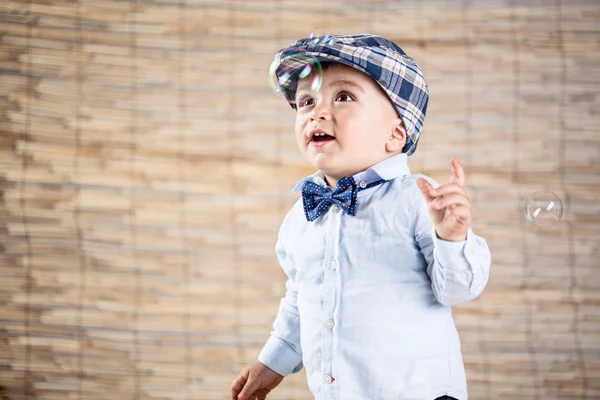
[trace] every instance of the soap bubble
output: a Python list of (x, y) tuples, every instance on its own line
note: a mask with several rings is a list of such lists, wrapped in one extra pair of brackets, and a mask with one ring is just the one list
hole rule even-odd
[(304, 79), (310, 79), (310, 91), (318, 91), (322, 85), (323, 77), (323, 72), (322, 67), (320, 63), (316, 58), (311, 56), (312, 57), (306, 57), (306, 63), (298, 75), (299, 80)]
[(336, 42), (332, 36), (329, 31), (325, 30), (326, 29), (317, 28), (310, 33), (309, 38), (310, 39), (312, 39), (312, 44), (315, 45), (319, 44), (326, 45), (332, 45)]
[(287, 73), (283, 73), (278, 76), (276, 74), (276, 70), (278, 66), (278, 59), (274, 59), (269, 68), (268, 77), (268, 83), (273, 92), (277, 95), (283, 97), (282, 87), (281, 86), (288, 80), (291, 75), (291, 71)]
[(563, 204), (559, 197), (554, 192), (543, 190), (534, 193), (528, 197), (525, 203), (525, 211), (526, 219), (533, 225), (539, 228), (549, 228), (557, 224), (561, 219), (563, 212)]
[[(293, 66), (285, 65), (277, 71), (279, 65), (278, 60), (274, 60), (269, 68), (268, 79), (269, 85), (274, 93), (279, 96), (285, 97), (284, 88), (288, 85), (290, 80), (297, 78), (298, 83), (302, 80), (306, 80), (310, 83), (309, 88), (310, 92), (315, 92), (319, 90), (323, 81), (323, 70), (321, 64), (316, 57), (302, 53), (292, 56), (293, 62)], [(286, 99), (290, 104), (294, 104), (296, 99)]]

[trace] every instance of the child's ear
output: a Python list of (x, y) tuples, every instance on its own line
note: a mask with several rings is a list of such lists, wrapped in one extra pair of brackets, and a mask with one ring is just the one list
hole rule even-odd
[(401, 119), (397, 118), (394, 122), (392, 130), (385, 145), (386, 151), (393, 153), (397, 153), (401, 151), (404, 147), (406, 142), (406, 131)]

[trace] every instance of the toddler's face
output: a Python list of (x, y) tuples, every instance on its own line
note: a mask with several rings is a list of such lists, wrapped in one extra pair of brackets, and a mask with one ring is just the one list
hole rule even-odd
[(334, 186), (341, 177), (354, 175), (391, 156), (400, 153), (405, 141), (405, 133), (401, 120), (383, 89), (369, 76), (353, 68), (340, 64), (332, 63), (323, 71), (323, 82), (318, 92), (310, 91), (310, 85), (312, 78), (300, 80), (296, 94), (297, 110), (295, 128), (296, 139), (301, 153), (314, 167), (324, 172), (330, 185)]

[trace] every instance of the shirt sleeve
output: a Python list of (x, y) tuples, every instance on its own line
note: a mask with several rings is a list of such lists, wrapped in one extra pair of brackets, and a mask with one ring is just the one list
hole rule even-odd
[(300, 321), (297, 303), (297, 288), (295, 280), (296, 270), (292, 259), (285, 250), (280, 237), (276, 246), (276, 251), (279, 262), (288, 278), (285, 285), (286, 289), (285, 296), (281, 299), (278, 313), (273, 324), (273, 329), (269, 338), (258, 356), (258, 360), (269, 368), (283, 376), (300, 371), (303, 367), (302, 360), (302, 352), (300, 340)]
[[(491, 255), (485, 239), (474, 234), (470, 227), (465, 241), (457, 242), (446, 241), (438, 237), (430, 217), (425, 199), (418, 193), (414, 213), (415, 218), (414, 231), (415, 240), (427, 264), (427, 271), (432, 283), (432, 289), (437, 300), (443, 305), (450, 306), (471, 300), (479, 296), (488, 282), (491, 262)], [(439, 185), (429, 178), (434, 187)]]

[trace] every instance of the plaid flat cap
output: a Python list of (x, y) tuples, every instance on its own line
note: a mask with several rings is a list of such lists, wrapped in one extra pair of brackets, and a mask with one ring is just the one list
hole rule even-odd
[(372, 77), (385, 91), (403, 122), (407, 133), (407, 140), (403, 152), (410, 156), (416, 149), (428, 105), (428, 89), (421, 70), (413, 59), (394, 43), (377, 35), (361, 34), (363, 35), (339, 35), (312, 37), (301, 39), (278, 51), (271, 66), (280, 89), (292, 107), (296, 109), (294, 101), (299, 73), (310, 60), (316, 59), (320, 62), (337, 62), (354, 68)]

